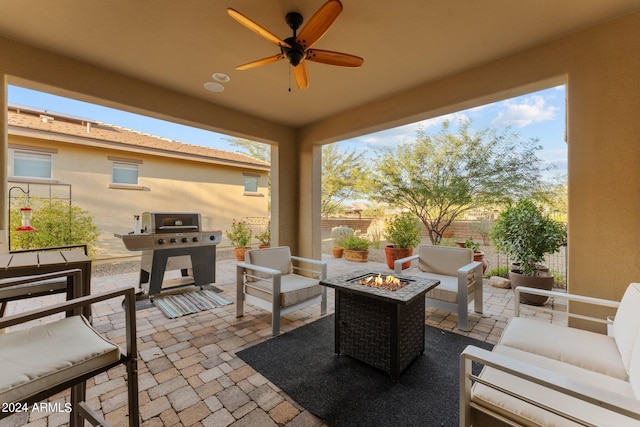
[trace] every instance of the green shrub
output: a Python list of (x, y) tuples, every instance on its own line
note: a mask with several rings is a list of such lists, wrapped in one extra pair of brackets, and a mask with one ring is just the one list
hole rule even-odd
[(30, 224), (38, 231), (34, 232), (19, 232), (14, 230), (21, 225), (20, 209), (22, 205), (22, 201), (11, 207), (10, 214), (11, 250), (35, 249), (80, 244), (87, 244), (90, 255), (94, 255), (96, 251), (95, 245), (99, 236), (99, 230), (93, 223), (93, 217), (86, 211), (76, 206), (70, 205), (68, 201), (57, 199), (50, 199), (30, 198), (29, 204), (33, 211), (33, 216)]
[(396, 248), (412, 249), (419, 245), (421, 241), (421, 227), (414, 215), (407, 213), (402, 213), (404, 214), (397, 215), (386, 220), (386, 234), (388, 242)]
[(367, 251), (371, 243), (368, 238), (360, 236), (350, 236), (342, 239), (341, 244), (344, 248), (348, 250), (363, 251)]

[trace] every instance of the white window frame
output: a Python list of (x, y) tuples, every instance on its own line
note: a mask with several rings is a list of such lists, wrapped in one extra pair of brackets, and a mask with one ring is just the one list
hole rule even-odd
[[(55, 154), (56, 150), (38, 149), (33, 149), (26, 147), (16, 147), (14, 148), (10, 148), (11, 153), (12, 175), (13, 178), (27, 179), (44, 180), (50, 181), (53, 180), (54, 162), (54, 158), (53, 154)], [(16, 166), (16, 162), (20, 156), (30, 156), (40, 158), (44, 162), (48, 163), (49, 168), (48, 172), (49, 172), (48, 176), (39, 175), (26, 173), (19, 174)]]
[[(109, 185), (110, 188), (131, 189), (139, 189), (143, 188), (139, 185), (140, 175), (140, 166), (143, 161), (132, 159), (128, 159), (108, 156), (108, 158), (111, 162), (111, 181)], [(124, 170), (128, 169), (135, 172), (135, 182), (131, 181), (132, 182), (116, 182), (116, 170), (119, 169)]]
[[(261, 195), (258, 190), (259, 190), (259, 183), (260, 175), (258, 174), (247, 173), (243, 173), (243, 186), (244, 190), (243, 194), (245, 195), (254, 196)], [(255, 182), (255, 186), (255, 190), (252, 189), (254, 185), (249, 186), (249, 182)]]

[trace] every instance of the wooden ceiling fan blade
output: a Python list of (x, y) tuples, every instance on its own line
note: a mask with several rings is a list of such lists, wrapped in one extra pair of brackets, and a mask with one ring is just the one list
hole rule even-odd
[(231, 8), (227, 8), (227, 12), (231, 17), (244, 26), (262, 37), (267, 40), (279, 46), (290, 48), (291, 46), (283, 40), (266, 29), (253, 21), (239, 12)]
[(273, 56), (261, 59), (254, 61), (235, 67), (236, 70), (245, 70), (253, 68), (275, 62), (285, 58), (284, 54), (278, 54)]
[(311, 47), (322, 37), (337, 18), (344, 8), (339, 0), (329, 0), (314, 14), (304, 26), (296, 38), (296, 42), (302, 46), (305, 50)]
[(295, 80), (298, 87), (301, 91), (309, 87), (309, 79), (308, 70), (304, 61), (294, 67), (292, 65), (292, 68)]
[(307, 60), (326, 64), (347, 67), (360, 67), (364, 62), (363, 58), (353, 55), (338, 52), (316, 49), (307, 50), (306, 59)]

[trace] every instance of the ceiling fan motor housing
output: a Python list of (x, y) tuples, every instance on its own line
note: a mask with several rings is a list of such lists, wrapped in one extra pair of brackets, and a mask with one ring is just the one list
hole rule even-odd
[(291, 48), (281, 47), (282, 52), (288, 59), (292, 66), (298, 66), (305, 56), (304, 48), (296, 42), (297, 31), (303, 21), (303, 16), (297, 12), (289, 12), (285, 17), (286, 22), (293, 31), (293, 36), (284, 40), (292, 47)]

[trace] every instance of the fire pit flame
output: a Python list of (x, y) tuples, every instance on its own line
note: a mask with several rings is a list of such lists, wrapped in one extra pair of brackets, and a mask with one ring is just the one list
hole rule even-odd
[(403, 281), (398, 278), (391, 275), (382, 276), (382, 274), (372, 275), (358, 281), (359, 284), (371, 287), (382, 288), (391, 291), (396, 291), (401, 288), (407, 285), (407, 282)]

